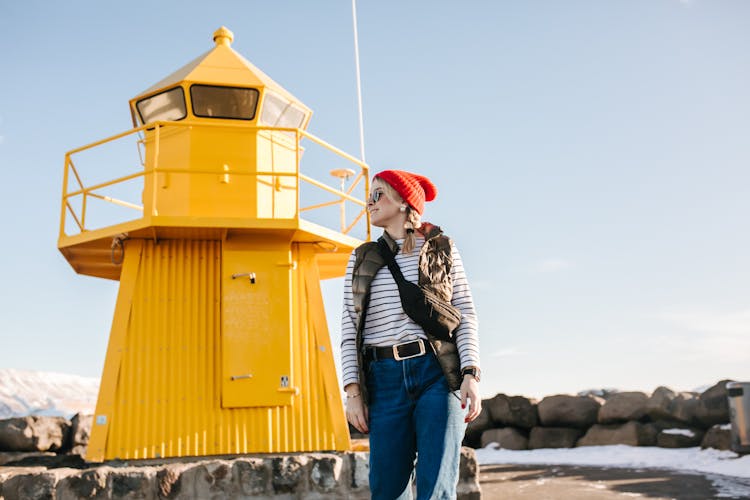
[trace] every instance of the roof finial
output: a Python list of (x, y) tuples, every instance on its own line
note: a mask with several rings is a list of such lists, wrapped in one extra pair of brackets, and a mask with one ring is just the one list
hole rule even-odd
[(217, 46), (222, 45), (230, 46), (234, 39), (234, 33), (224, 26), (222, 26), (213, 33), (213, 39)]

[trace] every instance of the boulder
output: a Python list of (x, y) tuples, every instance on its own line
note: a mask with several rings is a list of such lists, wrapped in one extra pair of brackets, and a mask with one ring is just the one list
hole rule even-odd
[(73, 468), (82, 469), (86, 467), (86, 463), (80, 455), (66, 454), (58, 454), (50, 452), (37, 452), (33, 453), (25, 453), (23, 457), (16, 460), (7, 462), (5, 465), (8, 467), (43, 467), (48, 469), (67, 468)]
[(719, 424), (713, 426), (706, 432), (700, 445), (702, 449), (708, 448), (712, 448), (720, 450), (731, 450), (731, 429), (729, 424), (717, 425)]
[(596, 423), (599, 409), (601, 405), (595, 399), (588, 397), (564, 395), (546, 396), (538, 405), (539, 419), (542, 425), (548, 427), (572, 427), (581, 429), (585, 429)]
[(576, 446), (616, 445), (620, 444), (634, 446), (653, 446), (656, 442), (656, 430), (649, 426), (635, 421), (630, 421), (623, 424), (597, 424), (588, 429), (585, 435), (578, 440)]
[(666, 419), (671, 418), (670, 406), (677, 394), (670, 389), (664, 386), (660, 386), (653, 392), (646, 405), (646, 414), (653, 420)]
[(491, 429), (484, 431), (481, 437), (481, 445), (483, 448), (492, 443), (497, 443), (500, 448), (512, 450), (524, 450), (528, 449), (528, 439), (520, 430), (510, 427), (505, 428)]
[(649, 398), (644, 392), (622, 392), (610, 395), (598, 412), (598, 423), (605, 424), (639, 420), (646, 415), (647, 405)]
[(665, 429), (659, 432), (657, 436), (657, 446), (664, 448), (681, 448), (694, 447), (700, 445), (704, 434), (703, 430), (692, 427), (682, 427), (678, 428)]
[(670, 417), (686, 424), (693, 424), (697, 423), (697, 417), (699, 405), (698, 395), (696, 393), (688, 392), (681, 392), (671, 401), (669, 409)]
[(723, 380), (701, 393), (698, 399), (699, 403), (696, 412), (696, 418), (698, 423), (705, 428), (718, 424), (724, 424), (730, 422), (730, 417), (726, 384), (732, 380)]
[(65, 418), (59, 417), (33, 416), (26, 416), (0, 420), (0, 451), (60, 451), (68, 442), (68, 437), (70, 430), (70, 424)]
[(657, 446), (657, 437), (660, 431), (653, 423), (649, 422), (644, 424), (643, 423), (642, 433), (643, 431), (644, 442), (643, 446)]
[(462, 447), (459, 465), (459, 480), (456, 491), (456, 495), (457, 500), (481, 500), (481, 489), (479, 481), (479, 472), (480, 468), (476, 458), (476, 454), (473, 448)]
[(31, 457), (35, 458), (40, 457), (52, 458), (58, 456), (53, 452), (0, 452), (0, 467), (10, 463), (18, 462)]
[(468, 424), (465, 433), (463, 444), (470, 447), (475, 448), (481, 447), (481, 437), (483, 432), (492, 428), (492, 423), (488, 407), (486, 404), (488, 400), (483, 400), (482, 409), (479, 416), (473, 421)]
[(529, 449), (552, 448), (570, 448), (574, 447), (577, 441), (583, 433), (582, 429), (561, 427), (534, 427), (530, 433), (528, 444)]
[(70, 442), (70, 453), (85, 456), (90, 436), (91, 429), (93, 421), (93, 415), (83, 415), (79, 413), (71, 419)]
[(486, 404), (493, 426), (496, 427), (515, 427), (525, 429), (530, 429), (538, 424), (538, 420), (537, 409), (530, 399), (520, 396), (508, 396), (504, 394), (499, 394), (483, 403), (483, 408)]

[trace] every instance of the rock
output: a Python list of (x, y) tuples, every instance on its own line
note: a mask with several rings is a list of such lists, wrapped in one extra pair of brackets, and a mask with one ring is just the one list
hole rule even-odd
[(313, 456), (312, 461), (312, 468), (310, 474), (310, 479), (316, 490), (326, 493), (333, 491), (339, 482), (343, 465), (342, 459), (335, 455), (322, 455), (320, 456)]
[(700, 445), (702, 449), (708, 448), (712, 448), (720, 450), (731, 450), (731, 430), (728, 424), (722, 425), (714, 425), (706, 432)]
[(457, 485), (457, 500), (481, 500), (481, 489), (479, 481), (479, 474), (480, 468), (476, 458), (476, 454), (473, 448), (462, 447), (459, 468), (459, 481)]
[(677, 394), (669, 388), (662, 386), (660, 386), (653, 392), (646, 405), (646, 413), (652, 420), (667, 419), (671, 418), (670, 406)]
[(530, 429), (538, 424), (538, 416), (536, 407), (529, 399), (521, 396), (508, 396), (504, 394), (499, 394), (483, 403), (483, 408), (486, 404), (493, 427), (516, 427), (524, 429)]
[(91, 429), (93, 421), (93, 415), (83, 415), (79, 413), (71, 419), (70, 442), (70, 453), (85, 456), (86, 451), (90, 436)]
[(232, 465), (232, 474), (238, 482), (240, 495), (259, 496), (268, 493), (270, 486), (271, 471), (263, 459), (255, 458), (242, 458), (234, 461)]
[(574, 447), (577, 441), (583, 433), (581, 429), (558, 427), (534, 427), (530, 433), (528, 444), (529, 449), (552, 448), (570, 448)]
[(181, 473), (187, 468), (187, 464), (169, 464), (159, 470), (156, 474), (156, 485), (158, 498), (162, 498), (171, 499), (175, 498), (183, 492), (183, 485), (181, 481)]
[(55, 493), (57, 479), (55, 475), (49, 472), (39, 472), (15, 475), (2, 482), (2, 495), (6, 500), (17, 499), (52, 500), (56, 498)]
[(552, 427), (572, 427), (581, 429), (585, 429), (596, 423), (598, 412), (600, 407), (600, 403), (589, 397), (562, 395), (557, 395), (544, 398), (538, 405), (539, 420), (543, 426)]
[(639, 420), (646, 415), (647, 405), (649, 398), (645, 393), (639, 392), (622, 392), (610, 395), (604, 404), (599, 410), (598, 415), (598, 422), (601, 424), (606, 424), (624, 422), (633, 420)]
[[(110, 492), (111, 498), (120, 499), (130, 498), (139, 499), (148, 498), (153, 496), (155, 477), (156, 475), (154, 469), (138, 468), (130, 468), (126, 470), (121, 470), (114, 474), (108, 474), (107, 490)], [(60, 497), (58, 492), (58, 499)]]
[(722, 380), (707, 390), (700, 394), (698, 407), (696, 411), (696, 418), (698, 423), (707, 428), (717, 424), (724, 424), (730, 421), (728, 400), (726, 384), (732, 380)]
[[(55, 489), (56, 499), (112, 498), (122, 499), (127, 498), (157, 498), (155, 493), (156, 471), (154, 467), (116, 467), (101, 466), (96, 468), (68, 475), (59, 480)], [(173, 496), (161, 498), (176, 498)]]
[(481, 447), (483, 448), (492, 443), (497, 443), (500, 448), (512, 450), (524, 450), (528, 449), (528, 438), (517, 429), (510, 427), (505, 427), (507, 428), (490, 429), (483, 432), (481, 438)]
[(643, 446), (657, 446), (657, 437), (660, 431), (653, 423), (650, 422), (643, 424), (642, 430), (644, 438), (644, 442)]
[(686, 392), (678, 393), (670, 404), (670, 417), (686, 424), (693, 424), (697, 423), (697, 416), (699, 404), (698, 396), (696, 393)]
[(481, 446), (481, 436), (483, 432), (493, 427), (492, 424), (487, 402), (489, 400), (483, 400), (482, 409), (479, 416), (473, 421), (468, 424), (465, 432), (465, 436), (462, 444), (473, 448), (477, 448)]
[(80, 455), (73, 455), (37, 452), (39, 453), (24, 453), (22, 458), (7, 463), (6, 466), (23, 467), (43, 467), (47, 469), (66, 468), (72, 468), (81, 469), (85, 468), (87, 464)]
[(356, 491), (361, 489), (364, 490), (369, 491), (369, 454), (365, 452), (354, 452), (350, 454), (350, 462), (352, 469), (352, 478), (351, 485), (352, 489)]
[(188, 487), (191, 495), (195, 498), (215, 498), (219, 496), (233, 497), (236, 493), (235, 486), (232, 480), (231, 467), (231, 463), (221, 460), (210, 460), (193, 464), (184, 469), (181, 475), (180, 480), (183, 488)]
[(657, 446), (665, 448), (679, 448), (694, 447), (700, 445), (704, 434), (703, 430), (696, 428), (692, 428), (682, 427), (678, 428), (666, 429), (659, 432), (657, 436)]
[(634, 421), (630, 421), (624, 424), (597, 424), (588, 429), (585, 435), (577, 441), (577, 446), (615, 445), (620, 444), (634, 446), (651, 446), (655, 444), (656, 440), (656, 432), (647, 426), (639, 422)]
[(76, 475), (69, 476), (58, 482), (56, 489), (56, 494), (58, 498), (93, 498), (102, 497), (106, 498), (107, 494), (107, 476), (111, 468), (107, 467), (100, 467), (95, 469), (86, 471)]
[(281, 457), (276, 457), (272, 459), (272, 483), (273, 489), (276, 494), (283, 493), (293, 493), (296, 491), (301, 491), (304, 486), (304, 469), (307, 461), (307, 457), (297, 456), (283, 456)]
[(0, 420), (0, 450), (5, 451), (60, 451), (68, 441), (68, 436), (70, 429), (70, 423), (62, 417), (26, 416)]
[(3, 466), (9, 463), (16, 463), (20, 461), (31, 457), (35, 458), (44, 457), (48, 459), (52, 457), (58, 456), (52, 452), (0, 452), (0, 466)]

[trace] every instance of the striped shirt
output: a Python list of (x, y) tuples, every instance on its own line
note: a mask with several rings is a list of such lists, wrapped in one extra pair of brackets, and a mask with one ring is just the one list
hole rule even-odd
[[(427, 339), (422, 327), (412, 321), (403, 310), (397, 285), (388, 267), (384, 265), (377, 273), (371, 283), (369, 304), (364, 329), (364, 344), (368, 346), (389, 346), (418, 339)], [(479, 366), (478, 322), (472, 296), (460, 256), (456, 246), (452, 243), (451, 249), (453, 262), (451, 273), (453, 284), (453, 294), (451, 302), (462, 313), (462, 319), (454, 335), (462, 368), (468, 366)], [(352, 275), (355, 256), (354, 251), (349, 260), (346, 272), (344, 287), (344, 305), (342, 319), (342, 339), (341, 346), (343, 381), (343, 386), (359, 382), (357, 363), (356, 330), (357, 315), (354, 306), (352, 290)], [(417, 284), (419, 273), (419, 251), (425, 240), (418, 237), (416, 247), (410, 254), (405, 254), (400, 251), (396, 256), (396, 261), (406, 280)], [(404, 240), (400, 239), (395, 241), (401, 246)]]

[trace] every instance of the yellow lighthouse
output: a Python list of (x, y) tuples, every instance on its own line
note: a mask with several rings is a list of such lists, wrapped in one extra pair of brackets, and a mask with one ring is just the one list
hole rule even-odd
[[(368, 190), (368, 166), (305, 131), (312, 113), (305, 105), (231, 48), (233, 34), (223, 26), (213, 34), (215, 47), (129, 101), (135, 128), (66, 153), (58, 247), (76, 272), (120, 281), (87, 459), (92, 461), (263, 452), (288, 452), (350, 449), (350, 443), (323, 306), (319, 280), (343, 275), (348, 254), (370, 234), (364, 201)], [(101, 178), (116, 164), (126, 165), (114, 178)], [(120, 161), (125, 150), (137, 156), (135, 162)], [(337, 186), (329, 186), (323, 179), (333, 172)], [(327, 215), (337, 227), (326, 227)], [(344, 180), (354, 176), (347, 189)]]

